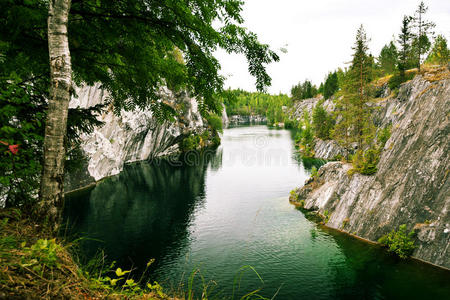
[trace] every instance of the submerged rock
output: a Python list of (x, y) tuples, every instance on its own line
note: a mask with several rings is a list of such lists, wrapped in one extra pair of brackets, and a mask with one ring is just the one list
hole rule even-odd
[(449, 144), (450, 124), (449, 120), (450, 102), (450, 78), (431, 82), (418, 75), (411, 81), (403, 85), (400, 89), (398, 97), (384, 100), (377, 116), (381, 124), (392, 124), (392, 133), (381, 154), (377, 174), (370, 176), (347, 173), (353, 166), (339, 162), (330, 162), (320, 168), (316, 178), (297, 191), (298, 197), (297, 202), (301, 201), (306, 209), (315, 209), (322, 214), (328, 210), (328, 226), (346, 231), (367, 239), (374, 241), (393, 229), (397, 230), (401, 224), (406, 224), (409, 230), (414, 228), (417, 232), (416, 247), (413, 256), (440, 266), (450, 268), (450, 187), (448, 166), (450, 165)]

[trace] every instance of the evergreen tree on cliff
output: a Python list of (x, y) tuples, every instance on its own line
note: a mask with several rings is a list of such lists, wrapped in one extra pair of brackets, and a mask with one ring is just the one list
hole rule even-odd
[(318, 92), (316, 86), (312, 84), (310, 80), (305, 80), (304, 83), (299, 83), (291, 88), (291, 93), (293, 101), (294, 100), (299, 100), (311, 98), (317, 95)]
[[(39, 203), (36, 211), (56, 229), (63, 203), (64, 166), (66, 143), (68, 105), (72, 92), (72, 84), (101, 82), (103, 87), (110, 92), (115, 110), (149, 107), (159, 119), (170, 119), (177, 113), (173, 108), (158, 100), (158, 91), (161, 85), (167, 85), (174, 89), (185, 89), (198, 99), (202, 113), (208, 110), (218, 112), (221, 108), (215, 96), (222, 92), (223, 78), (217, 74), (220, 66), (212, 53), (219, 47), (230, 53), (243, 53), (249, 64), (249, 71), (256, 79), (256, 87), (261, 91), (272, 82), (266, 71), (265, 65), (278, 60), (278, 56), (265, 45), (258, 42), (256, 35), (242, 27), (242, 2), (238, 0), (224, 1), (203, 0), (179, 1), (136, 0), (124, 1), (89, 1), (51, 0), (48, 4), (48, 52), (50, 59), (50, 86), (44, 143), (44, 161)], [(40, 11), (47, 6), (38, 1), (25, 4), (32, 10)], [(185, 63), (181, 62), (174, 49), (182, 51)], [(33, 24), (32, 30), (39, 30), (43, 24)], [(212, 26), (218, 21), (222, 21), (222, 27)]]
[(344, 147), (348, 148), (352, 142), (357, 142), (358, 149), (363, 149), (364, 142), (372, 129), (370, 121), (370, 111), (367, 105), (368, 97), (368, 91), (367, 86), (370, 81), (373, 62), (373, 58), (368, 53), (368, 41), (366, 33), (362, 24), (357, 31), (355, 45), (351, 48), (354, 50), (352, 64), (344, 78), (343, 97), (338, 101), (337, 110), (341, 120), (336, 126), (334, 133), (335, 137)]
[(412, 34), (410, 30), (411, 17), (403, 16), (401, 31), (398, 37), (398, 41), (400, 45), (399, 57), (398, 62), (398, 67), (401, 77), (404, 78), (405, 76), (405, 71), (409, 68), (410, 64), (411, 50), (411, 44)]
[(368, 97), (367, 86), (370, 81), (372, 65), (373, 59), (368, 54), (368, 40), (363, 26), (361, 25), (357, 32), (355, 44), (353, 48), (354, 51), (352, 63), (349, 73), (350, 77), (347, 88), (348, 96), (350, 98), (352, 105), (351, 107), (354, 113), (354, 119), (353, 123), (354, 131), (358, 145), (358, 149), (362, 149), (365, 131), (369, 117), (369, 113), (366, 104)]
[(336, 71), (332, 73), (329, 73), (327, 77), (323, 86), (323, 95), (325, 99), (329, 99), (330, 97), (334, 95), (334, 93), (338, 91), (339, 87), (338, 80), (338, 76)]
[(382, 70), (384, 74), (388, 74), (393, 73), (396, 69), (398, 61), (398, 52), (396, 47), (393, 41), (391, 41), (391, 42), (383, 47), (378, 58), (379, 63)]
[(415, 29), (415, 33), (413, 35), (413, 49), (416, 61), (417, 66), (420, 73), (420, 67), (422, 60), (422, 55), (426, 53), (430, 48), (431, 44), (429, 36), (430, 36), (434, 33), (431, 30), (435, 27), (435, 23), (425, 20), (424, 16), (428, 9), (425, 5), (423, 0), (419, 5), (412, 20), (413, 28)]

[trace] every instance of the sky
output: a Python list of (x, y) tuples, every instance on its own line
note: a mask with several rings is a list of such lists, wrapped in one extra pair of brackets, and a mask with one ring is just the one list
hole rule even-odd
[[(370, 53), (377, 56), (384, 45), (398, 35), (403, 15), (413, 15), (420, 1), (416, 0), (245, 0), (242, 15), (245, 21), (243, 26), (256, 33), (260, 42), (268, 44), (280, 55), (280, 61), (269, 65), (267, 69), (269, 74), (272, 78), (272, 86), (268, 88), (268, 92), (273, 94), (284, 93), (289, 94), (292, 86), (307, 79), (318, 85), (323, 81), (327, 73), (340, 67), (344, 68), (351, 60), (352, 48), (358, 27), (363, 24), (370, 40), (369, 45)], [(220, 49), (215, 54), (222, 66), (221, 74), (227, 77), (225, 87), (238, 88), (250, 91), (255, 91), (255, 80), (248, 72), (245, 57), (241, 55), (230, 55)], [(436, 26), (434, 30), (437, 34), (443, 34), (449, 41), (450, 35), (450, 0), (429, 0), (424, 2), (430, 8), (425, 16), (427, 20), (435, 22)], [(279, 50), (283, 47), (288, 50), (286, 54)]]

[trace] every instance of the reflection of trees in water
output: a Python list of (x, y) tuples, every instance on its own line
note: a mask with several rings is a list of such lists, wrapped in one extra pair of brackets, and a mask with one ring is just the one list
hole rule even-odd
[(305, 169), (310, 170), (311, 170), (313, 166), (317, 168), (315, 169), (318, 169), (327, 162), (325, 160), (313, 158), (303, 157), (299, 154), (298, 155), (296, 159), (297, 161), (301, 160)]
[(106, 179), (98, 184), (94, 189), (69, 197), (65, 209), (65, 217), (73, 226), (72, 230), (85, 237), (97, 239), (102, 241), (85, 240), (82, 248), (88, 257), (92, 257), (99, 248), (104, 248), (109, 260), (115, 260), (123, 267), (138, 266), (144, 266), (151, 257), (156, 259), (156, 268), (161, 257), (175, 256), (186, 250), (189, 239), (187, 228), (194, 211), (204, 198), (204, 184), (207, 166), (210, 161), (213, 166), (220, 166), (220, 160), (211, 154), (200, 156), (196, 164), (176, 166), (166, 161), (162, 160), (155, 164), (143, 163), (126, 166), (124, 170), (120, 175)]
[(208, 159), (210, 168), (214, 171), (217, 171), (222, 168), (223, 156), (223, 152), (222, 148), (220, 148), (214, 151), (210, 151), (205, 153), (206, 158)]

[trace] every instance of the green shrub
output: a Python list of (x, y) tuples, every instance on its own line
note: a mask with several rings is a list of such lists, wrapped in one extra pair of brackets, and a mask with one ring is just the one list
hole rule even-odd
[(298, 197), (297, 189), (293, 189), (295, 190), (291, 190), (289, 198), (290, 201), (295, 201), (299, 198)]
[(315, 176), (316, 178), (318, 174), (318, 170), (314, 165), (311, 170), (311, 177), (315, 178)]
[(390, 138), (391, 134), (391, 126), (389, 125), (380, 130), (380, 131), (378, 135), (378, 141), (380, 151), (382, 149), (383, 149), (388, 139)]
[(352, 157), (353, 172), (357, 172), (366, 175), (371, 175), (377, 172), (377, 166), (379, 159), (379, 151), (371, 148), (365, 151), (358, 150)]
[(62, 252), (62, 247), (60, 244), (56, 243), (55, 239), (47, 240), (49, 239), (39, 239), (36, 243), (29, 247), (26, 247), (26, 242), (22, 242), (21, 247), (24, 254), (21, 258), (20, 267), (25, 268), (29, 268), (43, 276), (45, 269), (61, 268), (60, 261), (58, 253)]
[(213, 147), (214, 146), (219, 146), (221, 144), (221, 140), (219, 136), (218, 135), (214, 135), (212, 138)]
[(312, 117), (312, 124), (314, 131), (315, 136), (323, 140), (326, 140), (330, 138), (330, 133), (334, 126), (334, 120), (331, 115), (327, 113), (327, 112), (319, 102), (314, 108), (313, 110)]
[(284, 119), (284, 128), (287, 129), (292, 129), (297, 128), (299, 127), (299, 123), (298, 121), (294, 119), (295, 120), (290, 119), (286, 119), (285, 121)]
[(300, 156), (302, 162), (305, 168), (306, 169), (308, 170), (313, 168), (314, 166), (317, 170), (318, 169), (327, 162), (326, 160), (313, 158), (308, 157)]
[(394, 253), (400, 257), (400, 258), (404, 259), (410, 256), (415, 248), (414, 241), (413, 236), (414, 238), (414, 231), (407, 233), (406, 224), (400, 225), (400, 226), (398, 231), (393, 230), (389, 233), (381, 237), (378, 242), (387, 247), (389, 251)]
[(199, 147), (200, 143), (200, 136), (191, 134), (185, 138), (179, 143), (180, 149), (184, 152), (185, 152), (197, 149)]
[(389, 80), (388, 85), (391, 90), (395, 90), (399, 88), (402, 83), (412, 79), (415, 75), (416, 74), (412, 72), (407, 74), (406, 74), (403, 76), (399, 75), (401, 74), (396, 74), (392, 76)]
[(324, 217), (324, 223), (327, 224), (329, 220), (330, 216), (329, 211), (327, 210), (325, 210), (323, 215)]
[(223, 128), (222, 119), (221, 117), (215, 114), (209, 114), (206, 118), (208, 123), (214, 131), (221, 132), (223, 132)]
[(344, 157), (340, 154), (338, 154), (334, 156), (333, 157), (331, 160), (332, 161), (341, 161)]

